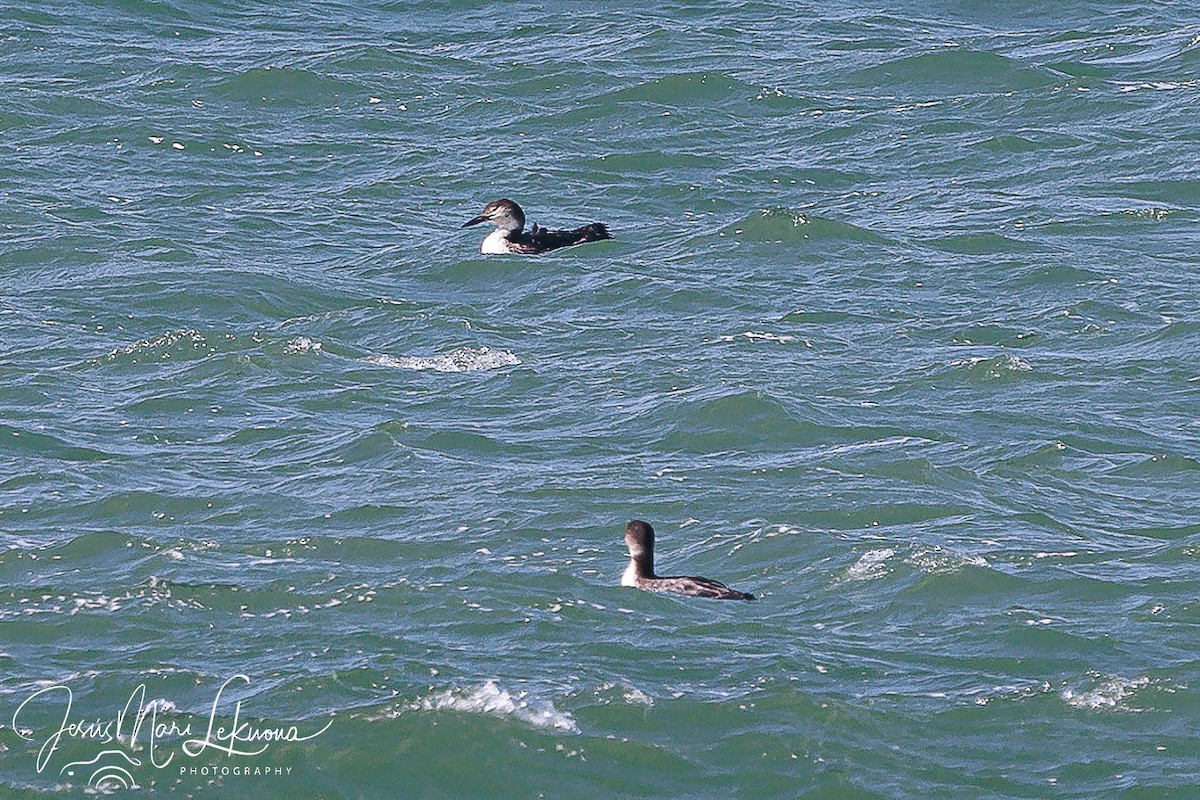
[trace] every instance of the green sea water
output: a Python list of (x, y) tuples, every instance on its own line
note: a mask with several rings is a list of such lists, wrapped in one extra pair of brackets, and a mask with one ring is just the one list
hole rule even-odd
[[(181, 0), (45, 3), (2, 0), (0, 17), (0, 799), (103, 794), (211, 798), (1123, 798), (1200, 798), (1200, 234), (1200, 19), (1190, 3), (697, 3), (323, 2), (303, 6)], [(480, 256), (481, 229), (458, 229), (493, 198), (512, 197), (541, 226), (607, 223), (615, 239), (532, 258)], [(624, 524), (632, 517), (655, 523), (661, 572), (707, 575), (758, 595), (755, 604), (711, 602), (621, 589)]]

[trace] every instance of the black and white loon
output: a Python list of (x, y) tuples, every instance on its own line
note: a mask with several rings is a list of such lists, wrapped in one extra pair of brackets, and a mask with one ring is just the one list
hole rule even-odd
[(688, 576), (658, 577), (654, 570), (654, 530), (649, 523), (639, 520), (628, 522), (625, 532), (625, 541), (629, 549), (630, 561), (621, 579), (621, 585), (657, 592), (668, 592), (715, 599), (740, 600), (755, 600), (754, 596), (731, 588), (719, 582), (705, 578)]
[(465, 223), (462, 228), (490, 221), (498, 227), (484, 239), (480, 251), (485, 254), (537, 254), (568, 246), (611, 238), (606, 226), (601, 223), (594, 223), (570, 230), (551, 230), (533, 225), (529, 232), (524, 232), (525, 216), (519, 205), (509, 199), (498, 199), (487, 204), (480, 215)]

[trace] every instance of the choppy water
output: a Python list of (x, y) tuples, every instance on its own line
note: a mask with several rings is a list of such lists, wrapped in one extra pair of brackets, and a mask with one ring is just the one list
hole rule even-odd
[[(1200, 200), (1200, 25), (1188, 3), (1064, 3), (1046, 12), (995, 4), (664, 3), (649, 11), (574, 3), (322, 3), (302, 12), (260, 4), (130, 1), (119, 3), (5, 3), (0, 22), (0, 795), (31, 799), (83, 792), (90, 776), (59, 771), (102, 750), (96, 738), (66, 736), (39, 773), (36, 753), (64, 714), (57, 690), (14, 712), (38, 688), (70, 686), (75, 719), (111, 719), (141, 683), (172, 719), (202, 731), (220, 684), (239, 672), (218, 712), (320, 734), (252, 757), (188, 756), (167, 736), (155, 769), (142, 734), (131, 773), (144, 794), (241, 797), (1193, 798), (1199, 774), (1200, 306), (1197, 296)], [(617, 239), (534, 259), (479, 257), (481, 231), (456, 228), (493, 197), (513, 196), (539, 224), (608, 223)], [(623, 523), (636, 515), (657, 524), (662, 568), (717, 577), (761, 596), (754, 606), (692, 601), (620, 589)], [(179, 767), (291, 768), (286, 776), (180, 775)]]

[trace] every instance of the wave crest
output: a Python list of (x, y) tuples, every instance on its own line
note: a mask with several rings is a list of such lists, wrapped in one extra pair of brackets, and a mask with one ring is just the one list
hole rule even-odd
[(752, 241), (783, 243), (800, 243), (810, 241), (853, 241), (879, 243), (887, 241), (885, 238), (852, 224), (824, 218), (813, 214), (803, 213), (784, 208), (770, 208), (756, 212), (725, 228), (721, 233)]
[(557, 711), (551, 702), (529, 697), (528, 692), (522, 691), (514, 695), (502, 688), (492, 679), (473, 689), (449, 689), (431, 694), (410, 705), (410, 711), (455, 711), (465, 713), (486, 714), (499, 717), (513, 717), (535, 727), (576, 733), (580, 731), (574, 719), (568, 713)]
[(508, 349), (494, 350), (488, 347), (471, 348), (466, 346), (447, 353), (430, 357), (380, 355), (367, 360), (381, 366), (422, 371), (453, 372), (466, 372), (499, 369), (520, 364), (520, 359)]

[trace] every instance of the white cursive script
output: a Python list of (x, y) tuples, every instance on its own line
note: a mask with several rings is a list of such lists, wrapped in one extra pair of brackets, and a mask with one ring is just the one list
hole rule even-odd
[(154, 700), (146, 705), (145, 698), (146, 692), (145, 685), (141, 684), (131, 694), (124, 708), (112, 719), (72, 720), (73, 692), (67, 685), (55, 685), (39, 690), (20, 704), (14, 713), (12, 727), (22, 739), (33, 739), (20, 724), (21, 713), (30, 702), (42, 697), (49, 697), (55, 694), (65, 694), (66, 702), (62, 718), (57, 728), (41, 745), (36, 763), (37, 773), (43, 771), (64, 737), (92, 741), (102, 744), (125, 741), (131, 749), (136, 746), (148, 714), (150, 719), (147, 741), (152, 763), (159, 768), (166, 767), (173, 757), (173, 753), (160, 763), (156, 757), (158, 740), (170, 736), (191, 736), (190, 723), (181, 729), (173, 719), (168, 723), (158, 723), (157, 716), (162, 701)]
[(55, 730), (41, 743), (36, 761), (37, 772), (42, 772), (65, 739), (90, 741), (102, 745), (122, 742), (132, 750), (137, 748), (140, 738), (144, 738), (152, 765), (160, 769), (169, 766), (176, 753), (170, 751), (163, 760), (158, 757), (159, 750), (165, 747), (164, 741), (185, 738), (180, 747), (185, 756), (196, 758), (210, 748), (231, 756), (251, 756), (263, 753), (275, 742), (303, 742), (319, 736), (332, 725), (332, 718), (319, 730), (303, 736), (295, 724), (257, 727), (241, 720), (242, 702), (238, 700), (232, 703), (232, 722), (228, 725), (217, 725), (226, 689), (237, 680), (249, 686), (251, 678), (240, 673), (225, 681), (218, 690), (210, 709), (207, 727), (202, 738), (194, 738), (191, 722), (181, 725), (174, 719), (159, 722), (159, 713), (173, 707), (163, 700), (146, 701), (146, 687), (143, 683), (133, 691), (125, 705), (112, 719), (73, 719), (73, 693), (69, 686), (58, 684), (40, 689), (24, 700), (13, 713), (12, 728), (24, 740), (35, 741), (33, 730), (21, 724), (27, 706), (34, 701), (47, 702), (57, 697), (66, 703)]
[[(332, 723), (332, 719), (317, 732), (304, 736), (300, 735), (297, 726), (256, 728), (247, 723), (239, 721), (241, 710), (241, 701), (234, 701), (232, 727), (216, 726), (216, 720), (223, 693), (230, 684), (238, 680), (248, 685), (250, 681), (249, 677), (239, 674), (227, 680), (219, 689), (214, 699), (210, 713), (208, 728), (203, 739), (191, 739), (184, 742), (182, 748), (185, 754), (191, 757), (198, 757), (209, 747), (232, 756), (256, 755), (265, 751), (271, 743), (280, 741), (297, 742), (312, 739), (324, 733)], [(263, 743), (256, 749), (238, 749), (238, 742), (250, 744)]]

